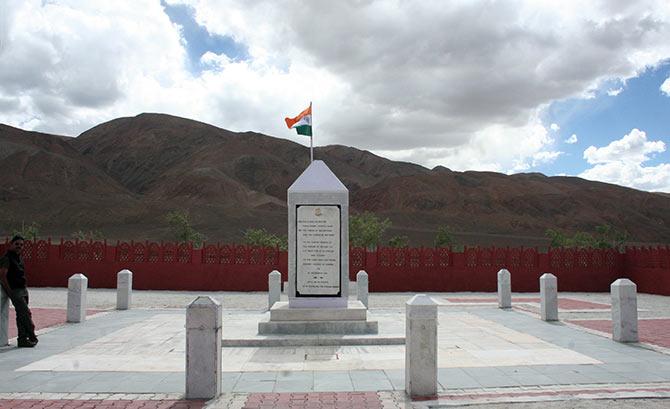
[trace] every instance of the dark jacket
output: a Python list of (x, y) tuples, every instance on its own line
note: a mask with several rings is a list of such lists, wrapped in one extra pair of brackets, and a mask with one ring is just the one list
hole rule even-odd
[(24, 265), (20, 255), (11, 251), (7, 251), (4, 256), (0, 260), (0, 267), (4, 267), (8, 269), (7, 274), (7, 280), (11, 289), (17, 289), (26, 288), (26, 281)]

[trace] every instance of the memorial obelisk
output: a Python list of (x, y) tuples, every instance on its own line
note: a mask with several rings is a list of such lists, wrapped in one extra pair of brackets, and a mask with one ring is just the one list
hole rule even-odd
[(349, 203), (348, 190), (322, 160), (312, 162), (288, 189), (288, 302), (275, 302), (270, 311), (270, 321), (259, 323), (259, 334), (375, 334), (378, 330), (376, 321), (367, 321), (367, 308), (358, 300), (352, 301), (348, 300), (349, 280)]

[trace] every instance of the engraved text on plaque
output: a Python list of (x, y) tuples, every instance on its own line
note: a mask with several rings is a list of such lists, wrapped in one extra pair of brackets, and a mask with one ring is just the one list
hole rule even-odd
[(340, 273), (341, 269), (341, 244), (340, 205), (298, 205), (296, 211), (296, 296), (338, 296), (341, 291)]

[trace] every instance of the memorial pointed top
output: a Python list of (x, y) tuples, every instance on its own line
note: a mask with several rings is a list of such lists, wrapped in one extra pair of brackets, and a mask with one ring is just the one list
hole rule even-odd
[(199, 296), (189, 304), (189, 307), (197, 307), (218, 306), (220, 303), (208, 296)]
[(323, 161), (315, 160), (309, 166), (295, 181), (289, 188), (287, 192), (348, 192), (348, 190)]

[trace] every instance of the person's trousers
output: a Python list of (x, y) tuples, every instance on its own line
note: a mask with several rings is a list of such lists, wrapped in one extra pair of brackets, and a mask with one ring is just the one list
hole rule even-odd
[(35, 335), (35, 327), (32, 318), (31, 312), (28, 306), (29, 298), (28, 290), (25, 288), (20, 288), (18, 289), (12, 289), (12, 294), (10, 298), (15, 309), (18, 335), (18, 339), (24, 339), (33, 338)]

